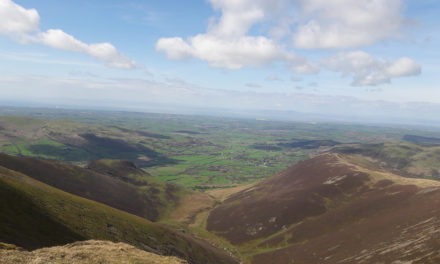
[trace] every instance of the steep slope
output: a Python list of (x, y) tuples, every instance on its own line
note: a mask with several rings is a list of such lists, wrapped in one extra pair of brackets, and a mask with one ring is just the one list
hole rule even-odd
[(398, 176), (383, 170), (362, 167), (352, 161), (353, 157), (334, 154), (326, 154), (300, 163), (275, 176), (230, 197), (221, 205), (212, 211), (208, 218), (207, 229), (212, 232), (227, 239), (240, 250), (246, 261), (254, 263), (424, 263), (438, 263), (440, 259), (440, 194), (440, 182), (420, 179), (411, 179)]
[(85, 167), (99, 173), (108, 175), (116, 178), (122, 181), (138, 186), (147, 186), (152, 184), (152, 182), (156, 183), (160, 182), (157, 180), (148, 173), (136, 166), (133, 162), (126, 160), (101, 159), (101, 160), (92, 161)]
[(162, 220), (168, 218), (172, 211), (182, 203), (185, 199), (195, 193), (192, 191), (184, 188), (177, 185), (168, 183), (155, 178), (148, 173), (136, 166), (133, 162), (126, 160), (115, 160), (105, 159), (90, 162), (86, 168), (93, 171), (119, 180), (136, 187), (138, 191), (142, 194), (143, 199), (150, 201), (150, 202), (158, 216), (155, 218), (149, 220)]
[(22, 250), (0, 249), (0, 263), (4, 264), (9, 263), (23, 264), (27, 263), (42, 264), (69, 263), (82, 264), (109, 263), (109, 264), (134, 263), (165, 264), (184, 264), (188, 262), (178, 258), (172, 257), (162, 256), (144, 251), (124, 243), (113, 243), (109, 241), (105, 241), (89, 240), (55, 247), (39, 249), (31, 252)]
[(234, 263), (233, 259), (227, 256), (221, 251), (202, 241), (181, 232), (177, 232), (139, 217), (110, 207), (103, 204), (79, 197), (65, 192), (40, 182), (21, 173), (0, 167), (0, 229), (0, 241), (17, 245), (27, 249), (32, 249), (63, 244), (79, 240), (90, 239), (106, 240), (124, 242), (144, 250), (161, 254), (178, 256), (187, 260), (191, 263)]
[(89, 169), (85, 169), (68, 163), (56, 161), (43, 160), (25, 157), (15, 157), (4, 154), (0, 154), (0, 166), (23, 173), (30, 177), (54, 187), (73, 194), (89, 199), (103, 203), (110, 206), (147, 219), (154, 221), (158, 220), (169, 212), (173, 208), (177, 205), (180, 199), (190, 192), (180, 187), (162, 182), (153, 178), (136, 167), (133, 163), (126, 161), (109, 160), (92, 162)]

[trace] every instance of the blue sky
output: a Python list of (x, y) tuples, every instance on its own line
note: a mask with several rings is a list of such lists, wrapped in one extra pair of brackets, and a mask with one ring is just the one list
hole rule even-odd
[(47, 103), (59, 105), (105, 106), (148, 110), (150, 105), (163, 105), (178, 108), (183, 106), (210, 108), (292, 110), (296, 111), (342, 115), (348, 112), (353, 116), (382, 116), (415, 118), (422, 115), (435, 119), (434, 111), (440, 103), (439, 79), (440, 39), (440, 2), (433, 0), (307, 0), (283, 0), (113, 1), (0, 0), (0, 101)]

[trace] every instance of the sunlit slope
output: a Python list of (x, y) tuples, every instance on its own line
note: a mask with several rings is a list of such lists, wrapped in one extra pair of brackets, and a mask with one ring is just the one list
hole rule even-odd
[(173, 255), (181, 257), (192, 263), (233, 263), (233, 260), (228, 257), (221, 251), (202, 241), (196, 240), (190, 236), (153, 223), (145, 219), (110, 207), (103, 204), (79, 197), (62, 191), (31, 178), (21, 173), (0, 167), (0, 194), (2, 202), (0, 206), (0, 241), (17, 245), (26, 249), (30, 249), (63, 244), (79, 240), (94, 239), (124, 242), (145, 250), (166, 255)]
[(440, 259), (440, 245), (437, 240), (440, 233), (440, 182), (430, 180), (405, 178), (380, 169), (358, 166), (350, 160), (354, 157), (334, 154), (326, 154), (300, 163), (252, 187), (237, 193), (226, 200), (209, 214), (207, 229), (211, 232), (228, 240), (241, 252), (247, 262), (256, 263), (329, 263), (391, 263), (395, 261), (414, 263), (438, 263)]

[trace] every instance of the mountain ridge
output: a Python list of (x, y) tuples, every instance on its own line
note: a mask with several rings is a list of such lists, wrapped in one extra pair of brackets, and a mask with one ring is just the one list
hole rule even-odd
[(232, 195), (209, 214), (207, 230), (226, 239), (236, 246), (243, 255), (246, 262), (253, 263), (288, 263), (293, 260), (302, 263), (390, 263), (394, 261), (412, 261), (412, 263), (436, 263), (440, 258), (440, 244), (435, 242), (440, 234), (440, 182), (430, 180), (405, 178), (382, 169), (375, 170), (363, 167), (351, 160), (352, 156), (337, 154), (325, 154), (297, 164), (284, 171), (249, 188)]

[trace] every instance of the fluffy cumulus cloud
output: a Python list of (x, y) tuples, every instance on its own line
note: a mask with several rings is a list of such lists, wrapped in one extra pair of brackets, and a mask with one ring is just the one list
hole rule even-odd
[(253, 1), (249, 0), (209, 0), (214, 8), (214, 9), (221, 10), (222, 15), (218, 23), (211, 23), (209, 31), (215, 35), (228, 38), (233, 37), (240, 37), (246, 34), (250, 27), (257, 22), (261, 21), (265, 15), (265, 11), (261, 1), (257, 0)]
[(167, 56), (172, 59), (182, 59), (192, 57), (207, 61), (213, 67), (218, 67), (232, 69), (239, 69), (245, 66), (257, 66), (267, 64), (276, 60), (283, 60), (290, 55), (270, 39), (263, 37), (253, 37), (245, 36), (237, 38), (223, 38), (216, 35), (206, 34), (200, 34), (190, 38), (186, 41), (180, 38), (167, 38), (159, 39), (156, 46), (157, 50), (166, 52)]
[(33, 32), (38, 30), (39, 24), (39, 16), (38, 12), (34, 9), (26, 9), (20, 6), (9, 0), (0, 0), (0, 34), (10, 35), (12, 36), (25, 33)]
[(322, 66), (332, 71), (340, 72), (344, 76), (352, 76), (353, 78), (352, 85), (356, 86), (377, 85), (390, 82), (392, 78), (416, 75), (421, 74), (421, 66), (411, 59), (406, 57), (401, 58), (391, 62), (380, 58), (376, 58), (369, 54), (362, 51), (353, 51), (349, 52), (340, 53), (325, 59), (322, 62)]
[[(210, 66), (231, 69), (238, 69), (248, 66), (258, 66), (270, 64), (274, 62), (283, 62), (286, 67), (299, 74), (319, 73), (320, 67), (306, 58), (293, 51), (295, 49), (300, 50), (319, 49), (330, 50), (337, 49), (341, 50), (371, 45), (384, 40), (397, 37), (404, 21), (403, 12), (403, 0), (275, 0), (271, 1), (259, 0), (209, 0), (213, 8), (222, 14), (217, 18), (212, 18), (206, 32), (185, 38), (180, 37), (162, 38), (157, 41), (156, 46), (157, 51), (164, 52), (169, 59), (178, 60), (194, 58), (207, 62)], [(391, 78), (420, 74), (420, 65), (408, 58), (402, 58), (394, 62), (377, 59), (366, 53), (357, 51), (355, 52), (343, 52), (325, 60), (320, 66), (324, 68), (354, 76), (353, 85), (374, 85), (390, 82)], [(249, 32), (265, 32), (257, 37)], [(258, 26), (258, 31), (251, 31)]]
[(303, 24), (300, 24), (293, 33), (293, 38), (295, 47), (303, 49), (341, 49), (359, 47), (373, 44), (377, 42), (388, 38), (397, 36), (399, 30), (404, 20), (402, 15), (403, 4), (403, 0), (338, 0), (334, 1), (322, 0), (300, 0), (299, 5), (302, 15)]
[(59, 29), (50, 29), (44, 32), (40, 31), (39, 26), (40, 18), (38, 12), (34, 9), (26, 9), (10, 0), (0, 0), (0, 34), (9, 36), (18, 41), (25, 43), (40, 43), (58, 49), (82, 53), (86, 54), (106, 63), (111, 67), (126, 69), (131, 69), (135, 67), (135, 62), (122, 54), (110, 43), (98, 43), (88, 44), (84, 43), (70, 35)]
[(260, 0), (210, 0), (213, 8), (221, 11), (221, 16), (218, 21), (212, 20), (205, 34), (200, 34), (184, 39), (180, 37), (162, 38), (157, 41), (156, 48), (159, 51), (165, 52), (168, 58), (177, 60), (189, 58), (196, 58), (207, 62), (210, 66), (215, 67), (231, 69), (238, 69), (248, 66), (259, 66), (268, 64), (279, 61), (287, 63), (291, 69), (296, 70), (302, 73), (314, 73), (317, 69), (308, 61), (302, 57), (286, 50), (284, 46), (265, 36), (250, 36), (247, 34), (254, 24), (264, 21), (267, 16), (267, 10), (277, 9), (277, 7), (281, 7), (282, 0), (278, 0), (271, 2)]
[(87, 44), (80, 41), (76, 39), (72, 36), (66, 33), (59, 29), (51, 29), (47, 31), (39, 33), (36, 41), (44, 44), (53, 48), (70, 51), (84, 53), (89, 55), (101, 61), (106, 62), (110, 66), (115, 68), (130, 69), (135, 67), (135, 62), (128, 58), (122, 54), (110, 43), (103, 43)]

